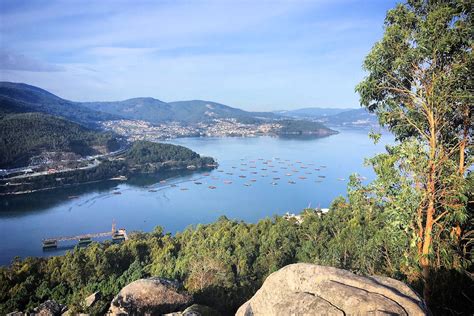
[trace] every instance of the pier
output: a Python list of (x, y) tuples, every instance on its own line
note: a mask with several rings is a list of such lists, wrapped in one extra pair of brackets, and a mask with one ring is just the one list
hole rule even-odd
[(86, 245), (92, 242), (92, 238), (107, 237), (111, 237), (113, 241), (120, 241), (127, 240), (128, 238), (125, 228), (116, 229), (115, 221), (113, 222), (111, 231), (98, 233), (92, 233), (74, 236), (63, 236), (59, 237), (47, 238), (42, 240), (43, 249), (52, 248), (57, 248), (59, 242), (77, 240), (79, 245)]

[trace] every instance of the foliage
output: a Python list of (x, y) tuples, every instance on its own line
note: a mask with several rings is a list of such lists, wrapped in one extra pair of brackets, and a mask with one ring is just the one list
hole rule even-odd
[[(84, 183), (107, 180), (114, 177), (123, 176), (127, 177), (134, 174), (145, 173), (156, 173), (161, 171), (177, 169), (185, 169), (191, 165), (197, 168), (211, 168), (215, 163), (214, 159), (210, 157), (203, 157), (191, 150), (182, 146), (167, 144), (155, 143), (144, 141), (138, 141), (133, 144), (130, 149), (122, 155), (117, 157), (105, 158), (97, 167), (77, 169), (69, 171), (21, 178), (14, 178), (0, 179), (0, 193), (7, 193), (49, 189)], [(5, 185), (7, 181), (10, 185)]]
[(324, 135), (338, 133), (330, 129), (321, 123), (304, 120), (281, 120), (276, 122), (282, 126), (277, 132), (277, 134), (282, 135), (297, 135), (318, 134), (323, 133)]
[(473, 213), (468, 211), (468, 174), (473, 162), (469, 155), (472, 150), (472, 67), (473, 63), (472, 40), (473, 21), (472, 16), (472, 3), (464, 1), (438, 1), (412, 0), (389, 11), (386, 15), (384, 36), (373, 48), (363, 64), (369, 75), (357, 86), (363, 105), (378, 116), (380, 123), (388, 127), (401, 142), (399, 146), (392, 147), (383, 155), (371, 161), (379, 175), (377, 182), (379, 199), (410, 237), (410, 245), (405, 254), (409, 261), (407, 268), (411, 277), (424, 279), (424, 299), (429, 302), (435, 281), (430, 274), (442, 269), (462, 271), (470, 266), (460, 251), (465, 241), (463, 235), (471, 233), (468, 226)]
[[(255, 224), (229, 220), (223, 216), (212, 224), (192, 226), (175, 235), (165, 234), (160, 226), (150, 233), (130, 233), (130, 239), (121, 244), (95, 243), (86, 248), (77, 248), (63, 256), (48, 258), (28, 258), (22, 261), (17, 259), (8, 267), (0, 268), (0, 313), (33, 308), (47, 298), (53, 298), (69, 306), (75, 312), (103, 313), (112, 299), (124, 285), (142, 277), (153, 276), (177, 279), (194, 295), (196, 302), (213, 307), (229, 315), (254, 294), (269, 274), (288, 264), (299, 262), (308, 262), (347, 269), (356, 273), (386, 275), (410, 282), (409, 277), (405, 274), (406, 262), (405, 249), (409, 248), (410, 239), (403, 230), (405, 212), (401, 214), (381, 203), (376, 195), (378, 183), (364, 187), (354, 175), (350, 182), (348, 199), (339, 198), (334, 201), (329, 212), (323, 215), (309, 208), (302, 213), (303, 221), (300, 225), (296, 220), (277, 217), (264, 219)], [(450, 272), (451, 283), (442, 285), (452, 287), (455, 279), (458, 284), (456, 288), (440, 288), (435, 293), (432, 309), (440, 314), (447, 308), (460, 313), (469, 313), (469, 306), (461, 303), (465, 296), (472, 296), (472, 283), (464, 276)], [(99, 302), (90, 308), (83, 307), (83, 299), (97, 290), (102, 294)], [(399, 200), (408, 200), (409, 194)]]
[(13, 113), (38, 112), (51, 115), (63, 117), (74, 122), (91, 127), (96, 127), (98, 121), (118, 119), (121, 118), (114, 115), (101, 112), (86, 107), (80, 103), (69, 101), (58, 97), (42, 89), (27, 84), (6, 82), (0, 82), (0, 114)]
[(0, 118), (0, 167), (15, 167), (28, 165), (30, 158), (43, 152), (70, 152), (83, 157), (89, 155), (99, 154), (98, 148), (102, 147), (104, 151), (112, 151), (119, 148), (119, 144), (112, 134), (94, 131), (72, 122), (56, 117), (39, 113), (24, 113), (20, 114), (11, 114)]

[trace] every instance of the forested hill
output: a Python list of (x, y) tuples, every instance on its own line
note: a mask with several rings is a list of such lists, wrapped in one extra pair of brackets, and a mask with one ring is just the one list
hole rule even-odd
[(77, 102), (74, 102), (63, 99), (47, 91), (34, 86), (21, 83), (0, 82), (0, 114), (13, 113), (38, 112), (63, 117), (74, 122), (93, 127), (97, 121), (117, 119), (118, 117), (108, 113), (99, 112), (88, 108)]
[(83, 103), (83, 105), (95, 110), (113, 114), (129, 119), (135, 119), (148, 121), (154, 123), (159, 123), (173, 121), (185, 123), (195, 123), (208, 121), (217, 118), (233, 118), (242, 122), (254, 122), (259, 119), (266, 118), (274, 118), (277, 116), (272, 113), (261, 113), (249, 112), (218, 103), (209, 101), (197, 100), (171, 102), (167, 103), (153, 98), (134, 98), (125, 101), (109, 102), (97, 102)]
[(56, 117), (39, 113), (22, 113), (18, 114), (11, 114), (0, 116), (0, 168), (6, 168), (17, 167), (27, 165), (32, 157), (44, 154), (48, 152), (56, 152), (69, 153), (81, 156), (92, 155), (118, 149), (119, 145), (115, 137), (110, 133), (98, 132), (69, 121)]
[(119, 119), (144, 120), (153, 123), (161, 123), (173, 121), (189, 124), (208, 121), (217, 118), (232, 118), (244, 123), (252, 123), (264, 119), (274, 119), (280, 116), (269, 112), (250, 112), (214, 102), (198, 100), (170, 102), (169, 103), (148, 97), (135, 98), (122, 101), (104, 102), (75, 102), (63, 99), (43, 89), (22, 83), (0, 82), (0, 113), (40, 112), (66, 118), (70, 120), (84, 125), (93, 126), (99, 121)]

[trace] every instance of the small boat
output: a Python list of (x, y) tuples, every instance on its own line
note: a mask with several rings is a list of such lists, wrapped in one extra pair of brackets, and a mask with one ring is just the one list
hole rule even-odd
[(217, 170), (217, 172), (224, 172), (224, 170)]
[(81, 237), (83, 238), (79, 238), (79, 245), (86, 245), (92, 242), (92, 239), (89, 237)]
[(156, 192), (158, 191), (154, 189), (150, 189), (150, 190), (147, 191), (149, 192)]
[(114, 191), (116, 192), (113, 192), (113, 194), (118, 195), (122, 194), (122, 193), (118, 191)]
[(256, 182), (258, 180), (254, 179), (249, 180), (252, 182)]
[(239, 178), (246, 178), (246, 176), (242, 175), (240, 175)]
[(177, 185), (176, 184), (172, 184), (169, 186), (173, 187), (177, 187)]
[(279, 180), (281, 178), (277, 177), (274, 177), (273, 180)]
[(240, 169), (240, 171), (247, 171), (247, 169)]
[(298, 178), (303, 180), (308, 178), (305, 178), (307, 177), (302, 176), (298, 177)]
[(199, 185), (203, 184), (201, 183), (203, 182), (194, 182), (194, 184)]
[(75, 199), (80, 197), (77, 195), (72, 195), (67, 197), (69, 198), (67, 199)]
[(233, 166), (230, 168), (235, 169), (238, 167)]
[(253, 174), (258, 174), (258, 172), (250, 172)]
[(345, 181), (345, 178), (337, 178), (338, 181)]
[(275, 185), (279, 185), (277, 184), (279, 183), (275, 182), (270, 183), (275, 186)]
[(162, 184), (166, 183), (166, 180), (163, 180), (159, 181), (160, 184)]
[(210, 174), (208, 173), (204, 173), (203, 176), (210, 176)]
[(225, 183), (223, 184), (232, 184), (232, 181), (227, 180), (223, 182)]
[(187, 188), (182, 188), (179, 190), (183, 191), (187, 191), (189, 189)]
[(324, 165), (319, 166), (322, 168), (326, 168), (328, 166)]
[(325, 176), (319, 175), (321, 176), (317, 176), (320, 178), (325, 178)]
[(233, 175), (233, 173), (227, 172), (229, 173), (225, 173), (228, 175)]
[(262, 174), (261, 177), (267, 177), (269, 175), (265, 174)]
[(272, 173), (278, 173), (278, 171), (277, 170), (273, 170)]
[(248, 187), (252, 185), (249, 183), (243, 183), (245, 184), (243, 185)]
[(250, 168), (255, 169), (257, 167), (255, 166), (250, 166)]
[(316, 171), (320, 171), (320, 169), (318, 168), (313, 169)]
[(264, 171), (268, 170), (265, 168), (260, 169), (263, 171)]
[(286, 176), (292, 176), (292, 174), (291, 173), (287, 173)]
[(207, 188), (212, 189), (216, 189), (216, 186), (210, 186)]
[(311, 172), (305, 172), (305, 174), (309, 174), (308, 175), (313, 173)]
[(53, 240), (43, 240), (43, 247), (44, 249), (51, 248), (56, 248), (57, 246), (57, 240), (51, 239)]
[(246, 163), (241, 163), (242, 166), (246, 166), (248, 164)]
[(291, 180), (287, 182), (290, 184), (296, 184), (296, 182), (295, 181), (291, 181)]
[(321, 181), (323, 180), (317, 180), (314, 182), (319, 183), (323, 182)]

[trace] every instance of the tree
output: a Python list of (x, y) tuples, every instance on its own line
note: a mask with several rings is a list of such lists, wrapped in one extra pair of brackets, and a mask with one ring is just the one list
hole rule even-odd
[[(365, 60), (364, 67), (369, 75), (355, 88), (361, 97), (361, 104), (378, 115), (381, 124), (388, 127), (402, 143), (411, 142), (412, 146), (406, 146), (400, 150), (394, 150), (393, 155), (400, 154), (397, 165), (402, 164), (405, 175), (413, 181), (413, 189), (421, 194), (416, 206), (412, 208), (413, 227), (419, 264), (424, 282), (424, 298), (428, 303), (430, 298), (430, 271), (448, 262), (454, 267), (458, 267), (457, 260), (433, 260), (440, 255), (440, 250), (455, 247), (460, 238), (463, 223), (466, 223), (469, 215), (466, 211), (467, 182), (465, 172), (472, 164), (472, 160), (468, 155), (472, 146), (472, 108), (473, 94), (472, 67), (473, 63), (472, 48), (472, 33), (473, 27), (471, 2), (458, 0), (444, 1), (410, 0), (405, 4), (401, 4), (387, 13), (384, 36), (373, 48)], [(420, 159), (408, 159), (414, 155)]]

